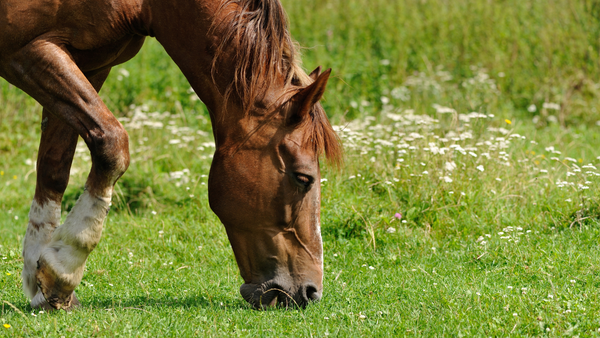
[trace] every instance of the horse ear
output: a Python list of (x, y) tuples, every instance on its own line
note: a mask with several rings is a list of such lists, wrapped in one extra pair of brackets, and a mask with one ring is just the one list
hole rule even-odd
[[(299, 109), (294, 114), (292, 118), (293, 121), (302, 121), (308, 115), (312, 108), (322, 97), (325, 91), (326, 87), (331, 71), (331, 69), (327, 69), (326, 71), (316, 77), (315, 82), (302, 89), (292, 97), (292, 101), (299, 105)], [(319, 66), (311, 75), (317, 71), (321, 71)]]
[(315, 82), (321, 73), (321, 66), (319, 66), (313, 70), (309, 75), (310, 78)]

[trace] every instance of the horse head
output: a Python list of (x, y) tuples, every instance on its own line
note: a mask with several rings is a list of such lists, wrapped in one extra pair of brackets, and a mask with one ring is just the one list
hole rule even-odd
[(321, 299), (323, 284), (323, 251), (320, 230), (320, 183), (319, 154), (323, 150), (331, 157), (338, 156), (337, 139), (327, 120), (319, 101), (323, 94), (330, 74), (329, 70), (319, 75), (319, 68), (310, 75), (315, 82), (306, 86), (290, 86), (276, 103), (267, 109), (256, 109), (245, 115), (220, 143), (217, 139), (217, 148), (213, 161), (209, 178), (209, 199), (211, 207), (225, 226), (230, 241), (244, 282), (240, 289), (243, 298), (256, 307), (278, 304), (304, 306), (310, 301)]

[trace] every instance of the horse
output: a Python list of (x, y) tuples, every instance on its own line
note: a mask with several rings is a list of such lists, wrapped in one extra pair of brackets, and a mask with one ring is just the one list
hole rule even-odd
[[(318, 68), (308, 75), (302, 69), (297, 45), (290, 35), (285, 11), (277, 0), (0, 0), (0, 76), (32, 97), (42, 105), (41, 137), (37, 162), (36, 185), (23, 246), (23, 288), (33, 308), (70, 310), (81, 305), (74, 291), (81, 282), (87, 258), (100, 241), (104, 221), (108, 213), (115, 183), (127, 170), (130, 160), (127, 132), (103, 102), (98, 94), (112, 67), (129, 60), (140, 50), (146, 37), (155, 37), (178, 66), (209, 111), (215, 143), (215, 151), (209, 174), (208, 193), (210, 207), (224, 226), (243, 280), (240, 290), (242, 298), (258, 309), (268, 306), (306, 306), (309, 302), (321, 299), (323, 287), (323, 250), (320, 229), (320, 177), (319, 158), (324, 154), (333, 164), (342, 162), (342, 149), (339, 140), (319, 102), (325, 90), (331, 71)], [(61, 226), (61, 201), (69, 180), (69, 172), (79, 136), (83, 139), (90, 152), (92, 163), (83, 192)]]

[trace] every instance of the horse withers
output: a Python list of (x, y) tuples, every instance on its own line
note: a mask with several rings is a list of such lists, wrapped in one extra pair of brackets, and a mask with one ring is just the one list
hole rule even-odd
[[(244, 282), (240, 290), (243, 298), (257, 308), (277, 304), (306, 306), (307, 302), (321, 298), (323, 285), (323, 262), (320, 229), (320, 186), (319, 155), (323, 153), (336, 164), (341, 160), (341, 146), (319, 102), (324, 92), (331, 71), (321, 72), (319, 67), (309, 75), (302, 71), (281, 4), (274, 0), (0, 0), (0, 76), (26, 92), (42, 105), (42, 131), (37, 163), (37, 182), (24, 243), (23, 287), (33, 307), (68, 310), (80, 304), (73, 291), (81, 281), (87, 257), (99, 242), (105, 218), (108, 212), (114, 185), (130, 164), (128, 135), (97, 94), (113, 66), (127, 61), (139, 51), (146, 36), (156, 37), (187, 78), (210, 112), (216, 148), (209, 178), (209, 204), (225, 226)], [(66, 188), (78, 137), (82, 137), (91, 152), (92, 164), (84, 192), (60, 226), (61, 201)]]

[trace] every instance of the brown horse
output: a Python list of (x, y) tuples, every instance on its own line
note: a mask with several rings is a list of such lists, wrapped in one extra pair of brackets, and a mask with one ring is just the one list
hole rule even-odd
[[(24, 244), (23, 286), (32, 306), (67, 310), (79, 304), (74, 292), (82, 277), (86, 260), (99, 241), (115, 183), (129, 166), (128, 135), (97, 94), (113, 66), (127, 61), (139, 51), (146, 36), (155, 36), (179, 67), (210, 111), (216, 148), (209, 179), (209, 205), (225, 226), (244, 282), (240, 290), (243, 298), (256, 307), (281, 303), (305, 306), (309, 301), (320, 299), (322, 294), (323, 263), (320, 230), (320, 175), (318, 157), (323, 152), (336, 163), (341, 157), (341, 147), (319, 102), (331, 72), (317, 69), (309, 76), (301, 70), (294, 43), (290, 37), (284, 11), (277, 0), (0, 0), (0, 75), (33, 97), (43, 106), (41, 142), (37, 162), (37, 183)], [(69, 181), (69, 173), (78, 137), (82, 137), (90, 151), (93, 163), (83, 193), (63, 223), (59, 227), (62, 196)]]

